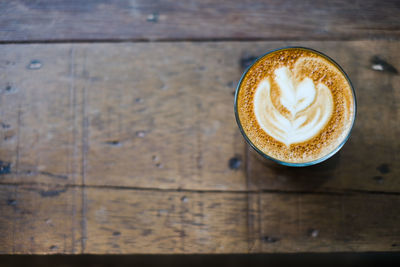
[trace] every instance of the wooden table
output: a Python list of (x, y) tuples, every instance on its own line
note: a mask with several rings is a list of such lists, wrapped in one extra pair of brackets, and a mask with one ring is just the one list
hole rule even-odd
[[(0, 2), (0, 245), (0, 253), (70, 254), (169, 253), (249, 253), (274, 252), (400, 251), (400, 64), (400, 6), (398, 1), (273, 1), (149, 1), (145, 0), (125, 1), (19, 1)], [(358, 115), (352, 137), (338, 154), (324, 163), (308, 168), (289, 168), (261, 161), (245, 143), (237, 127), (233, 112), (233, 92), (243, 70), (257, 56), (284, 45), (302, 45), (322, 51), (337, 60), (349, 75), (357, 91)]]

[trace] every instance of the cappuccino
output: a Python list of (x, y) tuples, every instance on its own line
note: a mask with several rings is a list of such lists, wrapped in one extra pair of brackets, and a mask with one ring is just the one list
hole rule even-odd
[(354, 92), (347, 77), (337, 64), (327, 57), (316, 51), (304, 48), (284, 48), (267, 54), (255, 62), (243, 76), (238, 86), (235, 100), (237, 121), (247, 141), (260, 153), (281, 163), (291, 165), (307, 165), (316, 163), (331, 156), (343, 145), (351, 130), (354, 121), (356, 108)]

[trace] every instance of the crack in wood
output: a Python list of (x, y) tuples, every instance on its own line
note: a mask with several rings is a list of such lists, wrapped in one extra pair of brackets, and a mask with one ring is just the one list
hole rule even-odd
[(166, 192), (181, 192), (205, 194), (211, 193), (224, 194), (259, 194), (278, 194), (291, 195), (295, 194), (312, 195), (321, 195), (344, 196), (349, 196), (357, 194), (374, 195), (394, 195), (392, 196), (400, 195), (400, 192), (375, 191), (367, 190), (359, 190), (349, 189), (338, 191), (309, 191), (287, 190), (276, 189), (250, 190), (225, 190), (203, 189), (167, 188), (141, 187), (127, 186), (101, 185), (91, 185), (69, 184), (58, 184), (50, 183), (52, 184), (31, 182), (23, 183), (13, 183), (5, 182), (0, 184), (0, 186), (63, 186), (71, 188), (78, 188), (82, 189), (87, 188), (99, 189), (108, 190), (122, 190), (143, 191)]
[[(82, 119), (82, 149), (81, 153), (82, 153), (81, 171), (82, 191), (82, 220), (81, 224), (82, 230), (81, 244), (82, 248), (81, 249), (81, 253), (85, 252), (87, 236), (87, 220), (86, 216), (87, 212), (87, 198), (85, 189), (86, 187), (86, 177), (87, 159), (87, 155), (89, 147), (88, 141), (89, 133), (88, 135), (89, 127), (89, 120), (87, 116), (87, 112), (86, 110), (88, 106), (87, 99), (88, 99), (87, 92), (87, 88), (88, 84), (87, 83), (88, 79), (85, 78), (85, 83), (83, 87), (82, 94), (82, 115), (81, 113)], [(88, 51), (84, 50), (82, 75), (85, 77), (88, 77), (88, 71), (86, 70), (87, 62), (86, 64), (87, 58), (87, 52)]]
[(55, 190), (40, 190), (39, 193), (42, 197), (54, 197), (58, 196), (62, 193), (63, 193), (67, 192), (67, 188), (63, 188), (65, 189)]
[[(72, 174), (72, 179), (75, 184), (76, 182), (76, 171), (77, 167), (76, 160), (78, 157), (77, 146), (76, 142), (77, 138), (77, 96), (75, 82), (75, 75), (76, 77), (75, 68), (75, 48), (72, 44), (69, 53), (69, 85), (70, 107), (69, 107), (72, 120), (72, 125), (73, 129), (70, 144), (72, 144), (72, 149), (69, 155), (69, 169)], [(76, 190), (73, 190), (72, 195), (73, 202), (72, 205), (72, 224), (73, 226), (71, 230), (71, 253), (76, 253), (75, 234), (75, 228), (77, 228), (76, 213), (77, 215), (77, 201)]]

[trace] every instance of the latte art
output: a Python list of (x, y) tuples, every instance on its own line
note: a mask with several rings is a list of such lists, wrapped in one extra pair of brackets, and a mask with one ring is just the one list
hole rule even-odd
[(254, 99), (254, 110), (256, 118), (263, 130), (276, 139), (287, 145), (306, 141), (318, 134), (327, 123), (331, 117), (333, 109), (333, 99), (330, 90), (324, 85), (320, 83), (315, 86), (312, 80), (307, 77), (300, 81), (296, 80), (289, 69), (285, 66), (275, 70), (275, 81), (279, 87), (280, 102), (289, 113), (283, 114), (275, 107), (271, 98), (271, 84), (268, 77), (261, 81), (257, 87)]
[(347, 77), (337, 64), (327, 57), (318, 52), (304, 48), (284, 48), (267, 54), (253, 64), (245, 74), (239, 84), (236, 94), (236, 117), (240, 128), (247, 141), (262, 155), (276, 160), (283, 164), (295, 166), (304, 166), (314, 164), (333, 155), (343, 145), (351, 130), (355, 117), (355, 100), (353, 90)]

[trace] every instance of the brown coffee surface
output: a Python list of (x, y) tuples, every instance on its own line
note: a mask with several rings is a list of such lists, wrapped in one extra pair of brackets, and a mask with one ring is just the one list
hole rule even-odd
[[(268, 54), (256, 62), (243, 77), (237, 93), (237, 111), (240, 124), (251, 143), (268, 156), (281, 161), (291, 163), (304, 163), (317, 160), (327, 155), (336, 149), (344, 140), (347, 136), (353, 123), (355, 112), (355, 100), (351, 86), (345, 75), (334, 62), (319, 53), (303, 48), (286, 48)], [(293, 86), (283, 88), (282, 77), (289, 77), (288, 84)], [(286, 76), (278, 76), (283, 72)], [(296, 95), (293, 98), (290, 94)]]

